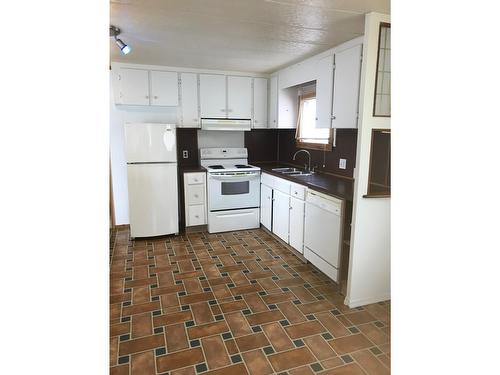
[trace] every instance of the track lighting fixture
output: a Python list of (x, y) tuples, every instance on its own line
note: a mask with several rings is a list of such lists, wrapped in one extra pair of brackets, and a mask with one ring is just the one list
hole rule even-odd
[(115, 42), (118, 46), (123, 54), (127, 54), (131, 52), (131, 47), (123, 42), (121, 39), (117, 38), (121, 31), (118, 27), (111, 25), (110, 26), (110, 37), (114, 37), (115, 41)]

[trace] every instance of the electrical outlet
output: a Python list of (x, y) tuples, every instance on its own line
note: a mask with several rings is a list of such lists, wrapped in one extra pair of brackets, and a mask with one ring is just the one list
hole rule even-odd
[(186, 159), (189, 157), (188, 154), (188, 150), (183, 150), (182, 153), (183, 158)]
[(342, 169), (346, 169), (346, 159), (339, 159), (339, 168)]

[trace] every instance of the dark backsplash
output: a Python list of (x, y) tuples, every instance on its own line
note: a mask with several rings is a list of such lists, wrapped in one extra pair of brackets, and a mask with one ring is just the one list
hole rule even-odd
[[(307, 162), (307, 156), (300, 153), (295, 161), (292, 159), (293, 155), (299, 148), (295, 147), (295, 129), (252, 129), (254, 130), (245, 132), (245, 146), (248, 150), (249, 158), (249, 163), (256, 162), (263, 162), (276, 161), (289, 164), (302, 165)], [(308, 150), (311, 155), (311, 166), (318, 166), (318, 170), (352, 178), (356, 160), (357, 129), (337, 129), (337, 135), (336, 146), (332, 151), (326, 152), (315, 150)], [(339, 169), (338, 167), (340, 158), (346, 159), (346, 169)], [(326, 166), (323, 169), (323, 160)]]
[[(195, 167), (199, 165), (199, 156), (197, 136), (197, 129), (187, 128), (176, 128), (177, 146), (177, 155), (178, 165), (180, 168), (187, 167)], [(184, 159), (182, 156), (182, 151), (187, 149), (188, 153), (188, 158)]]

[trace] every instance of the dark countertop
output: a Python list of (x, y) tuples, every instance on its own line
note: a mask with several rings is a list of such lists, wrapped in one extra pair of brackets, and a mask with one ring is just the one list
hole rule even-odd
[(179, 166), (179, 170), (183, 173), (196, 172), (206, 172), (206, 169), (203, 167), (199, 165), (197, 166)]
[(288, 167), (298, 167), (286, 163), (270, 162), (262, 163), (254, 162), (253, 165), (260, 167), (263, 172), (306, 186), (312, 189), (332, 196), (352, 202), (353, 196), (353, 180), (352, 180), (318, 172), (310, 176), (299, 177), (286, 175), (278, 172), (272, 171), (273, 168)]

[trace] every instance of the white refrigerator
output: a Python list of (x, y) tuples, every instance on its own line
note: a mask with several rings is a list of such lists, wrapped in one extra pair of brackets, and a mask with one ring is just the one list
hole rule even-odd
[(178, 196), (177, 173), (176, 136), (175, 124), (145, 123), (125, 123), (126, 152), (128, 184), (129, 210), (131, 233), (131, 237), (147, 237), (171, 234), (179, 232), (178, 219)]

